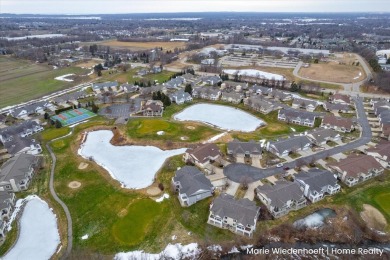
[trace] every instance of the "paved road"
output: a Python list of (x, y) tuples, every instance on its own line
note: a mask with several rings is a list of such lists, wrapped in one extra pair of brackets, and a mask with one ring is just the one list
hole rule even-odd
[[(54, 199), (60, 204), (64, 211), (66, 215), (67, 221), (67, 234), (68, 238), (66, 251), (65, 252), (62, 257), (62, 259), (66, 259), (69, 257), (72, 250), (73, 239), (72, 224), (72, 220), (71, 215), (68, 208), (64, 202), (59, 198), (55, 191), (54, 186), (54, 173), (56, 165), (56, 158), (50, 146), (50, 144), (52, 141), (48, 143), (47, 142), (46, 146), (52, 158), (52, 163), (50, 176), (50, 180), (49, 184), (50, 192)], [(72, 131), (71, 134), (73, 132), (73, 128), (72, 127)], [(60, 139), (61, 138), (57, 138), (56, 140)]]
[[(363, 101), (361, 97), (354, 97), (358, 117), (358, 121), (362, 128), (361, 136), (359, 139), (341, 146), (339, 146), (326, 150), (319, 152), (315, 154), (300, 158), (291, 162), (283, 164), (283, 167), (296, 168), (298, 163), (306, 164), (310, 164), (312, 161), (316, 161), (342, 152), (355, 149), (361, 146), (366, 144), (371, 141), (372, 135), (371, 129), (365, 113), (364, 108)], [(235, 182), (240, 182), (244, 178), (253, 182), (277, 174), (285, 172), (282, 168), (257, 169), (251, 166), (246, 166), (242, 165), (241, 167), (247, 167), (249, 170), (241, 171), (225, 171), (227, 178)]]

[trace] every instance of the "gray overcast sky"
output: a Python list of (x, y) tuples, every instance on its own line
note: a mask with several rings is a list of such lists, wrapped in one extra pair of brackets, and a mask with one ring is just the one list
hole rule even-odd
[(261, 12), (390, 12), (390, 5), (389, 0), (234, 0), (211, 0), (207, 1), (203, 0), (113, 0), (35, 0), (0, 0), (0, 13), (61, 14), (93, 14), (116, 13), (140, 13), (163, 12), (194, 12), (217, 11), (233, 11), (238, 12), (242, 11)]

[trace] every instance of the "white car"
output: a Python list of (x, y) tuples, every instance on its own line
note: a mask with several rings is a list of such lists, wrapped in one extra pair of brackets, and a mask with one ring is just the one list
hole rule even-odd
[(280, 163), (275, 166), (278, 168), (279, 168), (283, 166), (283, 163)]

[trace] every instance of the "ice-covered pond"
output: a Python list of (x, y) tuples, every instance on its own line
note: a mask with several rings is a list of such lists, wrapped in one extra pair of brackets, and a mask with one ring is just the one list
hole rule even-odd
[(46, 202), (35, 196), (30, 196), (27, 201), (20, 220), (20, 234), (14, 246), (2, 259), (6, 260), (21, 259), (37, 260), (46, 259), (50, 259), (52, 255), (56, 252), (57, 248), (60, 243), (60, 238), (58, 230), (56, 217)]
[(323, 226), (327, 218), (335, 217), (336, 215), (335, 211), (331, 209), (327, 208), (322, 209), (318, 210), (312, 214), (309, 215), (302, 219), (296, 220), (293, 224), (294, 227), (299, 228), (315, 228)]
[(152, 184), (155, 175), (164, 163), (167, 158), (184, 153), (186, 148), (165, 151), (153, 146), (113, 146), (110, 142), (113, 136), (113, 132), (108, 130), (101, 130), (88, 133), (86, 140), (79, 150), (79, 154), (88, 160), (91, 156), (94, 161), (106, 169), (114, 179), (118, 180), (122, 185), (122, 187), (132, 189), (139, 189), (144, 188)]
[(263, 121), (252, 115), (239, 109), (227, 106), (210, 104), (196, 104), (189, 107), (174, 116), (174, 120), (185, 121), (195, 121), (205, 123), (216, 127), (225, 130), (229, 130), (247, 132), (251, 132), (256, 130), (260, 126), (265, 124)]

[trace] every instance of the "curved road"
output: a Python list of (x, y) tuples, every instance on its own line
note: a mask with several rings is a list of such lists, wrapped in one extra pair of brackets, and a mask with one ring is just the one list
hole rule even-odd
[[(67, 221), (67, 234), (68, 238), (66, 251), (62, 257), (62, 259), (67, 259), (69, 256), (72, 250), (73, 238), (72, 223), (72, 219), (68, 208), (64, 202), (59, 198), (55, 191), (54, 186), (54, 174), (56, 163), (56, 158), (49, 144), (53, 141), (62, 138), (66, 137), (64, 136), (62, 137), (51, 140), (48, 144), (47, 142), (46, 147), (47, 148), (50, 154), (52, 159), (52, 163), (49, 184), (50, 192), (54, 199), (60, 204), (64, 211), (66, 215)], [(71, 132), (72, 133), (73, 131), (73, 127)]]
[[(363, 102), (361, 97), (354, 97), (358, 118), (362, 131), (359, 139), (341, 146), (339, 146), (326, 150), (319, 152), (315, 154), (300, 158), (291, 162), (283, 164), (283, 167), (293, 168), (297, 167), (298, 162), (305, 164), (309, 164), (313, 161), (315, 161), (346, 151), (354, 149), (366, 144), (371, 141), (372, 135), (371, 128), (367, 119), (364, 108)], [(277, 168), (273, 168), (263, 169), (254, 168), (258, 170), (246, 170), (244, 174), (240, 171), (226, 171), (225, 174), (227, 178), (235, 182), (240, 182), (244, 176), (244, 178), (249, 179), (253, 182), (259, 180), (272, 176), (276, 174), (284, 172), (283, 168)], [(241, 166), (243, 167), (252, 168), (251, 166)]]

